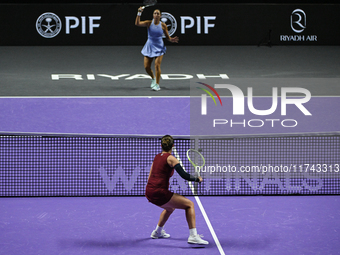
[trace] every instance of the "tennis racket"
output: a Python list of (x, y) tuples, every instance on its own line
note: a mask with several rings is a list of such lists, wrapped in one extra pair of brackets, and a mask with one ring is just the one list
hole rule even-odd
[(154, 6), (157, 2), (157, 0), (144, 0), (143, 3), (144, 6), (142, 6), (142, 10), (143, 9), (147, 7)]
[[(193, 165), (195, 173), (195, 176), (199, 177), (200, 175), (201, 168), (205, 165), (205, 160), (203, 156), (200, 152), (202, 150), (189, 149), (187, 152), (187, 157), (190, 163)], [(194, 184), (195, 195), (197, 195), (198, 184), (196, 181)]]

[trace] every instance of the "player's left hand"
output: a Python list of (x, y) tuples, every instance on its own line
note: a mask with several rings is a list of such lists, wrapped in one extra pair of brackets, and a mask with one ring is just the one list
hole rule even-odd
[(179, 39), (176, 35), (175, 37), (170, 38), (170, 42), (174, 43), (178, 43)]

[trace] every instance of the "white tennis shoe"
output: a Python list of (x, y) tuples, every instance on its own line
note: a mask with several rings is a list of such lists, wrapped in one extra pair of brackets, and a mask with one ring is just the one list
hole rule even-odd
[(209, 244), (209, 242), (202, 239), (200, 238), (204, 236), (200, 235), (196, 234), (198, 235), (191, 236), (191, 234), (188, 239), (188, 243), (193, 244), (200, 244), (205, 245)]
[(160, 91), (161, 89), (159, 85), (160, 84), (156, 84), (156, 91)]
[(157, 84), (155, 84), (152, 88), (152, 90), (157, 91), (161, 90), (160, 89), (160, 86)]
[(164, 229), (163, 231), (162, 229), (161, 233), (157, 233), (156, 229), (155, 231), (154, 229), (153, 232), (151, 234), (151, 238), (155, 239), (162, 238), (169, 238), (170, 236), (170, 234), (167, 234)]
[(156, 85), (156, 79), (154, 79), (156, 78), (152, 79), (151, 86), (150, 84), (152, 90)]

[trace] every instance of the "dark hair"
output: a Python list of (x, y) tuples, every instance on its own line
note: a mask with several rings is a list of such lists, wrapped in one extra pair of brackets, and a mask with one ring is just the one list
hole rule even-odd
[(174, 144), (174, 140), (170, 135), (166, 135), (162, 137), (161, 142), (162, 149), (167, 152), (171, 150)]

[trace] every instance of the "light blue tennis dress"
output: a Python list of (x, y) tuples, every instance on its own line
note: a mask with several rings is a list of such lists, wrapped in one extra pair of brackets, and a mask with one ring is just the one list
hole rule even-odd
[(162, 34), (163, 36), (163, 31), (161, 22), (157, 25), (154, 24), (154, 20), (153, 19), (148, 29), (148, 39), (141, 52), (143, 55), (152, 58), (160, 56), (165, 54), (166, 52), (166, 48), (163, 41)]

